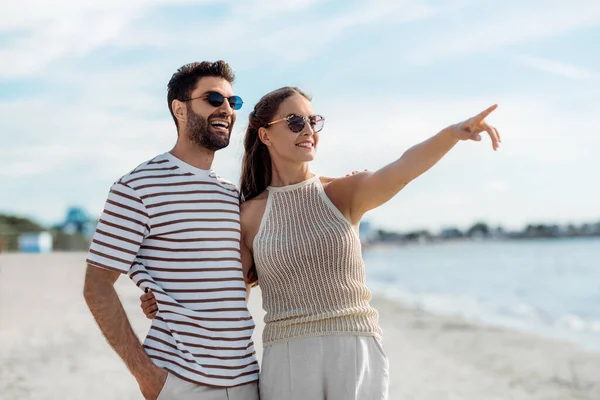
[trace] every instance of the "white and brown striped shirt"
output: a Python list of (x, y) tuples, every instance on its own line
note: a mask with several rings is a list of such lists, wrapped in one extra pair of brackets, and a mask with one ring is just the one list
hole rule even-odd
[(252, 340), (254, 324), (246, 303), (240, 251), (240, 221), (238, 191), (234, 185), (220, 178), (212, 171), (198, 169), (183, 162), (169, 153), (165, 153), (141, 165), (118, 181), (112, 186), (90, 248), (87, 261), (90, 265), (126, 273), (141, 289), (150, 288), (156, 296), (159, 311), (144, 342), (144, 349), (155, 364), (186, 380), (210, 386), (231, 387), (258, 380), (259, 369)]

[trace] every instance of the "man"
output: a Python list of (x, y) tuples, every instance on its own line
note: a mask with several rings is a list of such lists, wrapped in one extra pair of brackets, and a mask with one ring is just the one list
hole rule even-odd
[[(88, 254), (84, 293), (87, 304), (108, 342), (123, 360), (137, 382), (144, 397), (151, 400), (258, 399), (258, 365), (252, 340), (254, 324), (246, 303), (246, 286), (243, 278), (240, 254), (239, 194), (234, 185), (218, 177), (211, 169), (215, 151), (227, 146), (242, 100), (233, 93), (234, 74), (227, 63), (220, 61), (188, 64), (180, 68), (172, 77), (168, 85), (168, 105), (179, 134), (174, 149), (142, 164), (113, 184)], [(133, 331), (113, 286), (121, 273), (126, 273), (139, 287), (154, 292), (159, 310), (142, 347)]]

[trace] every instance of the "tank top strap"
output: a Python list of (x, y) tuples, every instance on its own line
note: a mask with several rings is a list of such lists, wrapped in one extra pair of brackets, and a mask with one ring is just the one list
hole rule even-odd
[(287, 192), (295, 190), (304, 187), (308, 186), (316, 182), (320, 184), (320, 180), (318, 174), (308, 179), (294, 184), (283, 186), (269, 186), (266, 188), (270, 193)]

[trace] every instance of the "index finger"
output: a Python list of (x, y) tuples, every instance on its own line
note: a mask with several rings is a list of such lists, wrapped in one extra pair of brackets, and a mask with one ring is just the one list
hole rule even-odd
[(495, 110), (498, 106), (497, 104), (494, 104), (482, 112), (478, 114), (476, 118), (483, 120), (484, 119)]

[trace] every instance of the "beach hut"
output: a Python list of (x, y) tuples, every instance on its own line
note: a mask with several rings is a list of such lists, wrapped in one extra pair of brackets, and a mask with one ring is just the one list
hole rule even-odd
[(19, 251), (26, 253), (47, 253), (52, 251), (53, 246), (53, 242), (52, 235), (48, 232), (37, 232), (35, 233), (24, 233), (19, 236)]

